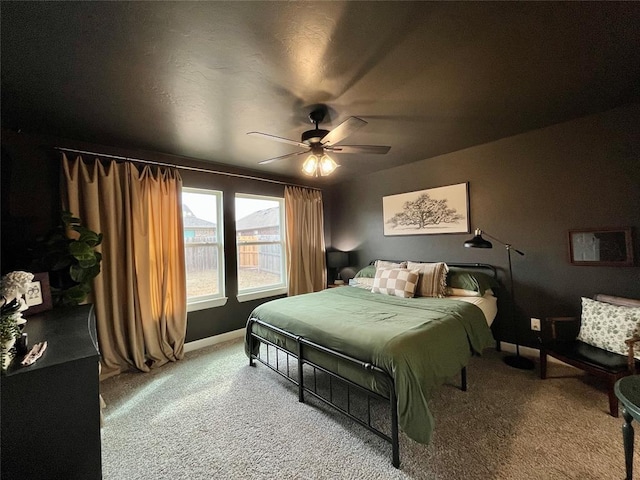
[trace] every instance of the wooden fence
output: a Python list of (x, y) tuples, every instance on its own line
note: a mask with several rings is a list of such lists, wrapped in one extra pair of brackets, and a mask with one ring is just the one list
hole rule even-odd
[[(241, 268), (277, 274), (281, 274), (282, 250), (281, 244), (269, 244), (257, 245), (238, 245), (238, 267)], [(216, 245), (198, 243), (194, 242), (185, 242), (185, 256), (186, 270), (190, 272), (199, 272), (203, 271), (214, 270), (218, 268), (217, 249)], [(259, 241), (257, 237), (243, 237), (242, 240), (247, 241)]]
[[(268, 244), (254, 245), (238, 245), (238, 256), (239, 268), (252, 269), (259, 271), (277, 274), (281, 274), (282, 250), (281, 244)], [(278, 236), (262, 235), (260, 236), (245, 236), (241, 237), (241, 241), (273, 241)]]
[(186, 270), (189, 272), (198, 272), (218, 269), (218, 264), (217, 245), (194, 243), (185, 243), (185, 258)]

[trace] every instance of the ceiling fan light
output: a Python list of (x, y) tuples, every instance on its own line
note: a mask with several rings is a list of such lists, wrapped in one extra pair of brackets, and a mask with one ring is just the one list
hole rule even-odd
[(319, 166), (321, 175), (324, 176), (330, 175), (338, 166), (332, 158), (327, 155), (323, 155), (320, 160)]
[(318, 157), (312, 154), (308, 156), (303, 165), (302, 169), (303, 173), (309, 176), (315, 176), (318, 166)]

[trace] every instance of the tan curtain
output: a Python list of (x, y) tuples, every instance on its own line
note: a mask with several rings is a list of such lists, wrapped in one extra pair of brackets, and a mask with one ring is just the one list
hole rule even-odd
[(87, 164), (80, 156), (71, 161), (63, 153), (63, 204), (89, 228), (103, 234), (101, 274), (94, 280), (92, 300), (96, 310), (97, 326), (102, 362), (102, 379), (128, 369), (132, 366), (142, 371), (182, 358), (186, 328), (186, 291), (181, 196), (182, 181), (178, 172), (174, 169), (143, 167), (140, 170), (130, 163), (105, 162), (97, 160)]
[(322, 195), (321, 191), (287, 186), (285, 190), (286, 232), (287, 247), (288, 295), (292, 296), (297, 294), (308, 293), (325, 289), (327, 280), (324, 236)]

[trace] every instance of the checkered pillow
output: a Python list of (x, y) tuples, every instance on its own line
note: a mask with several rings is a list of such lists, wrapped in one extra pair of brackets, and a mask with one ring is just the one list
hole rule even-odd
[(371, 291), (374, 293), (379, 293), (406, 298), (410, 298), (414, 296), (415, 291), (419, 276), (419, 270), (411, 270), (404, 268), (381, 268), (376, 270), (373, 286)]

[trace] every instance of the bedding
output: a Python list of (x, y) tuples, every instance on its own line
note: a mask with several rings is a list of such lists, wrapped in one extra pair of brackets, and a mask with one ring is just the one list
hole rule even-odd
[(475, 296), (464, 295), (458, 296), (448, 296), (447, 299), (462, 301), (476, 305), (483, 313), (489, 327), (491, 326), (497, 315), (498, 310), (497, 305), (497, 299), (491, 290), (489, 290), (482, 296), (473, 295)]
[(480, 296), (484, 295), (487, 290), (498, 288), (498, 281), (485, 273), (454, 267), (450, 267), (447, 276), (447, 287), (456, 288), (465, 290), (478, 292)]
[(372, 293), (378, 293), (405, 298), (410, 298), (414, 296), (419, 277), (419, 270), (410, 270), (406, 268), (377, 268), (372, 288)]
[(374, 265), (368, 265), (357, 272), (354, 278), (375, 278), (376, 268)]
[[(456, 299), (420, 297), (410, 299), (378, 294), (359, 288), (344, 287), (274, 300), (258, 306), (249, 316), (338, 352), (372, 364), (387, 372), (394, 380), (397, 399), (399, 424), (408, 436), (418, 442), (428, 443), (432, 435), (434, 420), (429, 410), (427, 402), (435, 388), (460, 372), (473, 354), (480, 354), (484, 349), (493, 345), (494, 341), (483, 312), (474, 304)], [(322, 352), (314, 352), (316, 362), (370, 390), (388, 396), (388, 384), (374, 375), (344, 365), (335, 357), (322, 356)], [(289, 344), (287, 339), (255, 323), (254, 332), (294, 353), (295, 342)], [(245, 348), (247, 355), (259, 348), (258, 342), (252, 343), (248, 327)]]
[[(447, 299), (463, 301), (474, 304), (481, 309), (489, 326), (491, 326), (497, 315), (497, 300), (492, 289), (487, 289), (483, 295), (476, 291), (447, 287)], [(358, 276), (356, 273), (356, 277), (350, 280), (349, 285), (353, 287), (369, 290), (373, 288), (374, 279), (364, 275)], [(361, 270), (372, 269), (375, 275), (375, 267), (371, 266)]]
[(444, 262), (430, 263), (420, 263), (407, 261), (407, 269), (416, 269), (420, 272), (418, 284), (416, 291), (416, 296), (433, 297), (437, 297), (441, 298), (445, 296), (447, 284), (446, 285), (448, 266)]
[(406, 260), (401, 262), (396, 262), (381, 260), (377, 260), (374, 262), (374, 266), (376, 269), (383, 268), (406, 268), (407, 264)]

